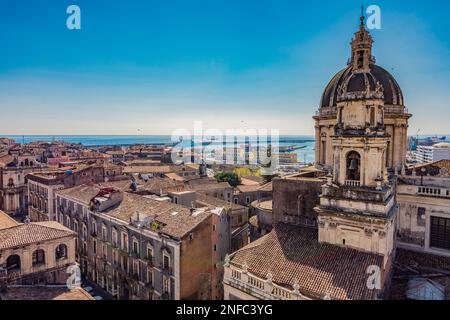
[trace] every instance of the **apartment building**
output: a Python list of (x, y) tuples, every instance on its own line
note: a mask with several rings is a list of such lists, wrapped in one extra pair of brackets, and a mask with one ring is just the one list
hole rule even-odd
[(114, 184), (107, 183), (99, 185), (84, 185), (57, 191), (58, 218), (60, 222), (77, 233), (77, 256), (83, 275), (96, 283), (118, 299), (203, 299), (220, 298), (222, 294), (222, 266), (226, 248), (222, 248), (221, 241), (226, 236), (228, 217), (223, 209), (191, 208), (171, 203), (164, 198), (160, 199), (150, 196), (143, 196), (120, 190)]
[(56, 199), (55, 191), (87, 183), (97, 183), (114, 180), (117, 178), (123, 178), (121, 170), (110, 164), (82, 164), (84, 163), (52, 171), (40, 172), (29, 174), (27, 177), (28, 180), (29, 216), (32, 221), (38, 221), (57, 220)]

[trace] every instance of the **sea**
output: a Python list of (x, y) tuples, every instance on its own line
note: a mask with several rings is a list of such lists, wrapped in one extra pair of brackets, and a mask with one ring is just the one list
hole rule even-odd
[[(119, 145), (124, 146), (136, 144), (170, 144), (174, 143), (171, 135), (27, 135), (23, 136), (17, 135), (0, 135), (2, 137), (7, 137), (13, 139), (19, 143), (28, 143), (36, 141), (45, 141), (49, 142), (56, 141), (64, 141), (72, 143), (80, 143), (88, 147), (115, 145)], [(297, 153), (298, 162), (309, 163), (314, 161), (314, 136), (304, 135), (292, 135), (288, 136), (279, 136), (279, 146), (288, 146), (301, 147), (301, 149), (297, 149), (291, 152)], [(190, 141), (185, 140), (178, 144), (181, 147), (187, 147), (190, 145)]]
[[(124, 146), (136, 144), (170, 144), (174, 143), (171, 135), (28, 135), (24, 136), (16, 135), (0, 135), (0, 137), (7, 137), (13, 139), (19, 143), (28, 143), (36, 141), (64, 141), (72, 143), (80, 143), (88, 147), (115, 145), (119, 145)], [(284, 135), (279, 137), (279, 146), (286, 146), (301, 147), (291, 152), (297, 153), (298, 161), (302, 163), (309, 163), (314, 162), (315, 157), (314, 152), (315, 145), (314, 136), (310, 135)], [(189, 147), (191, 142), (185, 140), (178, 143), (179, 147)], [(450, 140), (448, 136), (440, 136), (440, 139), (448, 141)], [(424, 139), (432, 136), (418, 136), (419, 139)]]

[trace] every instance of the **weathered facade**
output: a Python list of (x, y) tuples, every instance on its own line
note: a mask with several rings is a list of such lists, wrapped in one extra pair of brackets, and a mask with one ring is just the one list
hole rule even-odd
[(83, 274), (103, 288), (118, 299), (209, 299), (221, 296), (221, 262), (226, 254), (221, 251), (219, 240), (227, 236), (219, 232), (229, 232), (227, 226), (229, 219), (222, 209), (212, 210), (205, 208), (190, 208), (175, 204), (121, 191), (110, 186), (91, 186), (84, 185), (59, 191), (57, 196), (58, 216), (61, 222), (78, 234), (77, 247), (77, 255)]
[(0, 211), (0, 249), (0, 269), (6, 270), (6, 285), (65, 284), (68, 277), (67, 270), (68, 267), (75, 264), (75, 235), (72, 231), (57, 223), (52, 221), (39, 223), (18, 223), (13, 220), (6, 214)]

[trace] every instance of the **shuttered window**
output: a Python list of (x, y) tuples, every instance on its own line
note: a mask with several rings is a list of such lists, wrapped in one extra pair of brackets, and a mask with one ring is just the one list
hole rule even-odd
[(438, 217), (433, 217), (432, 215), (431, 220), (431, 234), (430, 245), (433, 247), (446, 249), (450, 249), (450, 219)]

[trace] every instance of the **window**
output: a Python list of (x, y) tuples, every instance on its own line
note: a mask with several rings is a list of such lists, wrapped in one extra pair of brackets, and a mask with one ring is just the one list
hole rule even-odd
[(118, 261), (117, 256), (117, 251), (115, 250), (113, 250), (113, 264), (116, 265), (117, 265)]
[(170, 278), (165, 276), (163, 276), (163, 293), (170, 294)]
[(238, 204), (238, 198), (234, 198), (234, 203), (237, 204)]
[(375, 109), (376, 108), (372, 107), (370, 109), (370, 124), (371, 126), (375, 126)]
[(357, 56), (358, 54), (357, 63), (357, 68), (359, 69), (363, 68), (364, 64), (364, 51), (358, 51)]
[(93, 253), (96, 254), (97, 254), (97, 242), (95, 239), (93, 242)]
[(214, 247), (214, 251), (217, 251), (217, 245), (215, 243), (213, 249)]
[(153, 249), (149, 244), (147, 247), (147, 259), (150, 260), (153, 258)]
[(246, 198), (246, 202), (247, 204), (250, 203), (250, 197), (247, 196)]
[(67, 257), (67, 246), (65, 244), (61, 244), (57, 246), (55, 252), (55, 258), (58, 260), (62, 259), (66, 259)]
[(112, 235), (112, 244), (115, 246), (117, 246), (118, 242), (118, 234), (116, 230), (114, 229), (113, 228)]
[(123, 233), (122, 236), (122, 249), (126, 251), (128, 251), (128, 245), (129, 247), (128, 240), (128, 235), (125, 233)]
[(87, 228), (85, 224), (83, 224), (82, 229), (82, 235), (83, 239), (86, 239), (87, 235)]
[(102, 227), (102, 238), (105, 242), (107, 239), (107, 229), (106, 225), (103, 224)]
[(133, 240), (133, 253), (138, 254), (139, 254), (139, 246), (137, 240)]
[(6, 263), (7, 271), (9, 272), (16, 271), (20, 271), (21, 269), (21, 263), (20, 256), (16, 255), (12, 255), (7, 258)]
[(147, 283), (151, 284), (152, 282), (153, 284), (153, 270), (147, 270)]
[(133, 273), (135, 274), (139, 274), (139, 263), (137, 262), (133, 262)]
[(94, 236), (96, 235), (97, 231), (97, 224), (95, 220), (92, 222), (92, 232)]
[(43, 264), (45, 263), (45, 254), (44, 250), (40, 249), (34, 251), (32, 255), (32, 264), (33, 266)]
[(431, 219), (430, 246), (433, 247), (445, 249), (450, 249), (450, 219), (446, 218), (436, 217), (432, 216)]
[(164, 253), (163, 256), (163, 268), (165, 269), (169, 269), (170, 267), (170, 258), (168, 254), (166, 253)]

